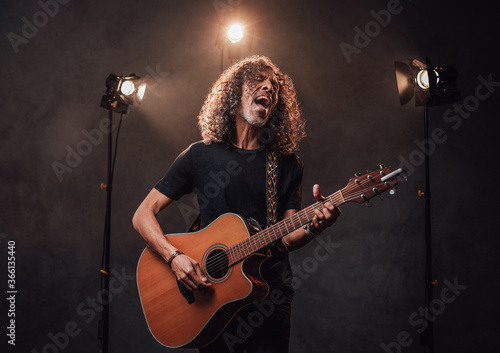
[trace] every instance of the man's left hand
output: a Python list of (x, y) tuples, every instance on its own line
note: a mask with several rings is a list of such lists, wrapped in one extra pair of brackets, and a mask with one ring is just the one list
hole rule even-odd
[[(330, 202), (326, 202), (321, 210), (314, 209), (315, 215), (311, 221), (311, 225), (318, 230), (321, 231), (334, 224), (341, 213), (340, 209)], [(313, 196), (317, 201), (321, 201), (325, 199), (321, 194), (320, 187), (317, 183), (313, 187)]]

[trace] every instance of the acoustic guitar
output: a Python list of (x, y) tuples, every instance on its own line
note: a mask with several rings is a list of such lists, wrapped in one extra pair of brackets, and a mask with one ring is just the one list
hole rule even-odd
[(314, 209), (323, 209), (323, 203), (330, 202), (338, 206), (350, 201), (363, 203), (387, 190), (392, 190), (398, 182), (396, 176), (404, 172), (401, 168), (395, 171), (388, 167), (381, 166), (380, 170), (350, 179), (347, 186), (322, 200), (263, 230), (256, 232), (243, 217), (230, 213), (222, 215), (205, 228), (196, 232), (165, 235), (169, 242), (199, 263), (205, 275), (212, 285), (205, 290), (188, 291), (176, 278), (168, 265), (163, 259), (148, 248), (144, 250), (139, 260), (137, 270), (137, 281), (140, 298), (147, 323), (152, 334), (158, 342), (170, 348), (187, 347), (197, 348), (205, 346), (215, 339), (239, 310), (255, 301), (263, 300), (269, 292), (269, 287), (260, 275), (260, 266), (269, 257), (257, 252), (289, 233), (310, 222), (315, 214)]

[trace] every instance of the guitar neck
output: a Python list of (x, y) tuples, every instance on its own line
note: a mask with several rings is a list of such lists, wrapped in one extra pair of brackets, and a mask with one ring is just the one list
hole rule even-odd
[(332, 202), (336, 207), (346, 202), (342, 194), (342, 190), (340, 190), (323, 199), (297, 212), (290, 217), (286, 218), (275, 224), (234, 245), (228, 249), (226, 251), (229, 257), (230, 266), (231, 265), (238, 262), (268, 245), (269, 245), (311, 221), (315, 214), (314, 209), (322, 210), (325, 202)]
[(356, 178), (350, 179), (346, 187), (317, 202), (285, 219), (226, 249), (229, 260), (229, 266), (240, 261), (259, 250), (308, 223), (312, 220), (315, 214), (315, 210), (323, 210), (325, 202), (330, 202), (336, 206), (339, 206), (350, 201), (361, 203), (366, 202), (373, 197), (393, 188), (398, 183), (396, 177), (404, 172), (402, 168), (393, 171), (391, 167), (385, 167), (381, 165), (379, 170), (360, 176), (356, 175)]

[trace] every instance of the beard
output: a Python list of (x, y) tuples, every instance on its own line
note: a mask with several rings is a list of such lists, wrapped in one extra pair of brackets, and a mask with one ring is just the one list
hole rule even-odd
[(249, 124), (255, 127), (262, 127), (266, 124), (269, 119), (269, 117), (266, 113), (266, 111), (258, 111), (252, 110), (249, 106), (247, 109), (243, 109), (240, 113), (244, 120)]
[(267, 120), (268, 119), (254, 118), (248, 118), (244, 117), (245, 121), (246, 121), (251, 125), (255, 127), (262, 127), (266, 124)]

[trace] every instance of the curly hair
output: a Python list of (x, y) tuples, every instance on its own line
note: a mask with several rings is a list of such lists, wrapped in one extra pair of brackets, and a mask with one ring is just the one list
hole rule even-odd
[(289, 154), (296, 150), (301, 139), (305, 134), (305, 121), (298, 103), (295, 89), (290, 77), (280, 71), (278, 67), (273, 64), (270, 59), (264, 56), (255, 55), (244, 59), (225, 70), (214, 84), (208, 94), (198, 116), (198, 125), (205, 145), (214, 142), (232, 145), (236, 140), (235, 117), (241, 100), (243, 83), (247, 81), (252, 82), (259, 72), (267, 68), (271, 69), (276, 76), (279, 86), (277, 104), (265, 126), (261, 128), (260, 135), (261, 141), (280, 154)]

